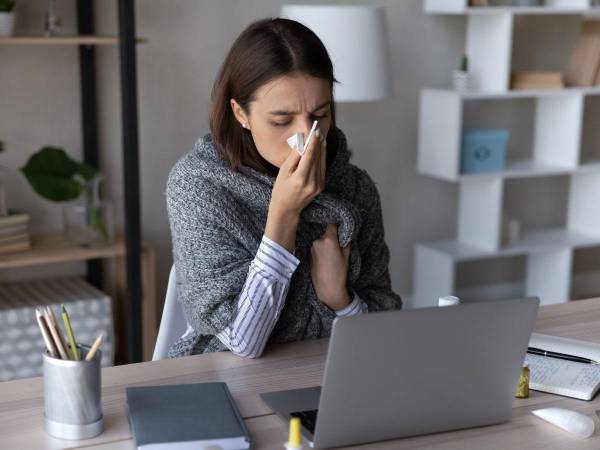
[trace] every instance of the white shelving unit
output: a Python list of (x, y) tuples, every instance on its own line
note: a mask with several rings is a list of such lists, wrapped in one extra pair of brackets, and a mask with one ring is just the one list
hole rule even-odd
[[(581, 138), (585, 99), (590, 96), (600, 96), (600, 87), (520, 91), (509, 91), (514, 15), (519, 14), (594, 14), (600, 12), (600, 8), (592, 7), (590, 0), (554, 0), (551, 6), (529, 8), (513, 7), (469, 7), (466, 0), (425, 0), (425, 12), (437, 14), (463, 14), (467, 16), (466, 51), (472, 71), (478, 82), (478, 92), (460, 93), (450, 89), (426, 88), (421, 91), (419, 121), (418, 169), (419, 173), (459, 184), (459, 202), (456, 239), (416, 244), (415, 252), (414, 297), (416, 307), (434, 306), (439, 296), (454, 293), (456, 264), (460, 262), (519, 255), (527, 256), (525, 294), (539, 296), (543, 304), (566, 302), (570, 295), (573, 249), (600, 245), (600, 160), (581, 162)], [(508, 160), (505, 170), (484, 174), (460, 174), (460, 152), (466, 102), (482, 100), (500, 102), (525, 98), (536, 103), (531, 155), (528, 159)], [(525, 231), (517, 242), (501, 246), (501, 225), (505, 182), (510, 179), (555, 176), (569, 176), (568, 210), (565, 228)]]

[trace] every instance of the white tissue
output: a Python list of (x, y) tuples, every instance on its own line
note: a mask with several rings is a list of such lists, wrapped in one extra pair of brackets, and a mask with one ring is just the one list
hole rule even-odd
[(303, 155), (305, 150), (303, 134), (298, 132), (294, 134), (290, 137), (287, 140), (288, 145), (293, 149), (298, 151), (301, 155)]
[[(314, 121), (310, 131), (307, 138), (306, 142), (304, 141), (304, 137), (303, 133), (298, 132), (289, 137), (286, 141), (291, 148), (298, 151), (302, 156), (306, 150), (311, 137), (313, 133), (318, 125), (318, 121)], [(323, 139), (320, 140), (323, 141)]]
[(588, 416), (572, 410), (561, 408), (545, 408), (532, 411), (533, 414), (564, 430), (582, 438), (589, 438), (594, 432), (595, 424), (592, 418)]

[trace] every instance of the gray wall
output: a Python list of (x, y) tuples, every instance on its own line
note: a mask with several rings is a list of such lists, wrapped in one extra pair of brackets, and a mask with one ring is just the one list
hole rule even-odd
[[(464, 49), (465, 18), (424, 16), (421, 0), (397, 1), (391, 0), (370, 2), (334, 1), (328, 3), (372, 3), (386, 7), (391, 44), (391, 57), (396, 97), (380, 103), (338, 104), (339, 126), (345, 131), (354, 154), (354, 163), (366, 169), (378, 184), (382, 198), (387, 242), (392, 252), (391, 271), (394, 288), (403, 295), (412, 291), (413, 246), (416, 241), (452, 237), (455, 232), (457, 186), (416, 174), (416, 138), (419, 88), (446, 84)], [(210, 91), (218, 69), (233, 40), (249, 22), (259, 18), (277, 15), (282, 2), (277, 0), (137, 0), (137, 34), (149, 40), (138, 48), (141, 187), (143, 236), (157, 249), (159, 297), (163, 294), (172, 254), (164, 194), (167, 175), (174, 162), (191, 148), (196, 139), (208, 131), (207, 120)], [(25, 163), (28, 155), (44, 144), (61, 145), (77, 157), (81, 149), (77, 61), (76, 48), (0, 47), (0, 59), (5, 62), (0, 69), (0, 136), (9, 148), (1, 163), (15, 168)], [(99, 119), (102, 166), (107, 178), (102, 192), (116, 203), (118, 223), (122, 223), (122, 179), (118, 50), (114, 47), (98, 48)], [(560, 20), (562, 33), (555, 33), (558, 17), (518, 20), (513, 58), (517, 68), (561, 68), (578, 25), (577, 19)], [(507, 205), (533, 227), (560, 223), (564, 216), (565, 181), (560, 179), (516, 183), (507, 189)], [(58, 230), (61, 225), (60, 207), (37, 198), (18, 174), (8, 174), (11, 206), (28, 210), (33, 214), (35, 232)], [(512, 259), (482, 266), (473, 264), (459, 268), (459, 282), (465, 286), (491, 281), (515, 280), (522, 276), (523, 262)], [(499, 110), (489, 112), (501, 123), (518, 130), (519, 124), (531, 124), (532, 104), (511, 102)], [(43, 2), (19, 2), (18, 32), (37, 30), (43, 21)], [(100, 33), (116, 33), (116, 2), (103, 0), (96, 2), (97, 28)], [(84, 270), (80, 264), (36, 270), (0, 273), (0, 280), (51, 273), (75, 273)], [(73, 30), (72, 0), (62, 0), (59, 5), (66, 31)], [(531, 138), (529, 130), (516, 132), (510, 152), (521, 153)], [(582, 258), (581, 269), (590, 269), (594, 253)], [(477, 122), (477, 109), (466, 120)], [(522, 196), (523, 189), (532, 193), (535, 197)], [(531, 198), (536, 198), (536, 208), (531, 208)]]

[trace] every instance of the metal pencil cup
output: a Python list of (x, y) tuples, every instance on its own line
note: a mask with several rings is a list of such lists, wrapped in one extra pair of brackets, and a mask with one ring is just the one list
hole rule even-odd
[(81, 357), (81, 361), (65, 360), (51, 357), (45, 351), (43, 355), (44, 400), (45, 412), (45, 431), (52, 436), (63, 439), (75, 440), (91, 438), (103, 432), (103, 418), (101, 408), (101, 353), (99, 349), (90, 362), (83, 359), (91, 347), (84, 345), (78, 345)]

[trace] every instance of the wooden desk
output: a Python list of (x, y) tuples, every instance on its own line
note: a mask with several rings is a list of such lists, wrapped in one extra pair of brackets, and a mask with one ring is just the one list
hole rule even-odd
[[(262, 358), (251, 360), (243, 359), (226, 352), (107, 368), (102, 373), (105, 432), (96, 438), (85, 441), (62, 441), (47, 436), (43, 430), (42, 379), (38, 378), (0, 383), (0, 449), (67, 449), (84, 447), (95, 450), (133, 449), (125, 408), (124, 387), (134, 385), (185, 383), (220, 380), (227, 382), (244, 418), (258, 449), (281, 449), (287, 437), (287, 426), (274, 415), (261, 401), (258, 394), (266, 391), (320, 385), (328, 339), (323, 339), (270, 347)], [(504, 424), (370, 444), (361, 448), (386, 449), (421, 448), (445, 450), (452, 449), (507, 449), (511, 448), (584, 449), (600, 448), (600, 430), (592, 439), (582, 440), (570, 436), (530, 414), (531, 409), (553, 406), (569, 407), (590, 415), (600, 408), (600, 396), (590, 402), (570, 399), (532, 391), (529, 399), (514, 399), (512, 421)], [(600, 342), (600, 298), (541, 307), (535, 327), (536, 331)]]

